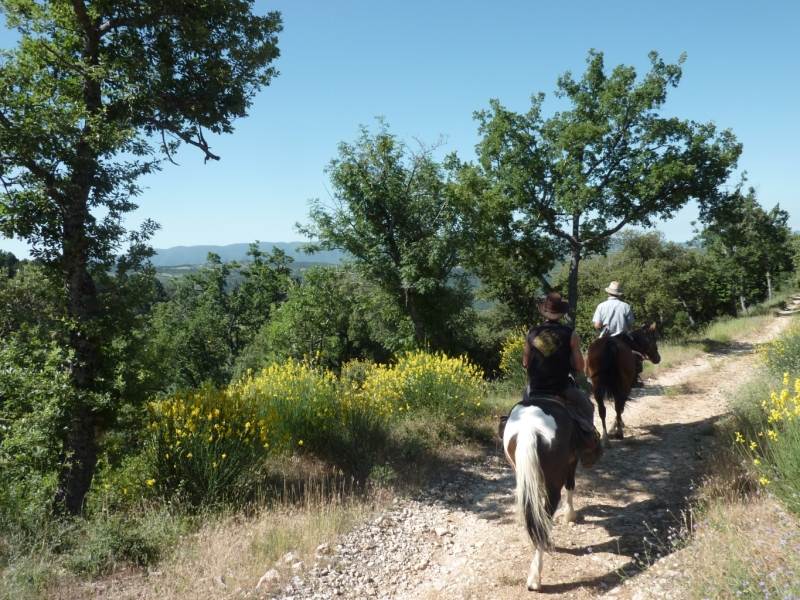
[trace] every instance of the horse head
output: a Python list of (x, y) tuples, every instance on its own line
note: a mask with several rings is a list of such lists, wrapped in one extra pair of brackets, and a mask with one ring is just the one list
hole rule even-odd
[(661, 359), (657, 345), (657, 334), (656, 325), (654, 321), (650, 326), (645, 326), (632, 332), (632, 336), (644, 355), (654, 364), (658, 364)]

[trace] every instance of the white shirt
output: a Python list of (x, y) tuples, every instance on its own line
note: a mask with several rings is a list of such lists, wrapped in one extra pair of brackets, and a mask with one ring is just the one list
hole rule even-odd
[(608, 335), (613, 336), (627, 332), (630, 325), (634, 323), (635, 319), (630, 306), (616, 297), (610, 297), (605, 301), (600, 303), (597, 307), (593, 317), (593, 322), (598, 323), (605, 327), (608, 327)]

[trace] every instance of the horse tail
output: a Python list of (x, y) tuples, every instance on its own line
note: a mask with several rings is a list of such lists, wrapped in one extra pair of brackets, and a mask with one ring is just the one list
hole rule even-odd
[(549, 551), (551, 545), (550, 536), (552, 521), (546, 510), (547, 498), (545, 483), (537, 451), (537, 431), (533, 423), (522, 423), (517, 434), (517, 443), (515, 455), (515, 461), (517, 473), (517, 485), (515, 493), (517, 515), (525, 525), (529, 537), (535, 548)]
[(604, 400), (607, 395), (612, 397), (616, 401), (624, 399), (622, 388), (622, 379), (619, 364), (619, 350), (616, 341), (609, 338), (604, 345), (603, 355), (599, 372), (598, 384), (595, 393), (597, 399)]

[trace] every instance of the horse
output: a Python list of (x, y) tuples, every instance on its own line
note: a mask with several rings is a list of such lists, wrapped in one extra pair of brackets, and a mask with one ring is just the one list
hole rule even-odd
[(541, 590), (541, 577), (544, 552), (552, 548), (550, 537), (554, 514), (561, 500), (562, 488), (566, 487), (564, 522), (577, 522), (577, 516), (572, 502), (575, 485), (575, 474), (578, 461), (573, 433), (576, 426), (567, 409), (556, 399), (546, 396), (532, 398), (535, 404), (521, 403), (515, 406), (505, 422), (505, 428), (501, 433), (505, 454), (515, 472), (516, 478), (515, 502), (517, 515), (526, 528), (527, 534), (534, 548), (534, 555), (527, 580), (527, 588), (531, 591)]
[[(636, 377), (636, 360), (630, 347), (623, 341), (615, 337), (602, 337), (593, 341), (588, 348), (586, 358), (586, 371), (592, 383), (593, 391), (602, 425), (602, 443), (606, 448), (610, 447), (609, 436), (606, 427), (606, 410), (604, 401), (607, 395), (614, 399), (616, 418), (610, 435), (616, 439), (623, 439), (623, 423), (621, 417), (633, 383)], [(651, 325), (635, 329), (629, 333), (639, 349), (640, 354), (655, 364), (661, 361), (656, 342), (657, 335), (655, 322)]]

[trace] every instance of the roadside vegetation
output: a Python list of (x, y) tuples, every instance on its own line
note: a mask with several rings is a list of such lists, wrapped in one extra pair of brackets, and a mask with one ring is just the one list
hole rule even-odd
[(703, 568), (691, 570), (690, 576), (693, 598), (795, 598), (800, 596), (800, 323), (794, 322), (780, 336), (759, 348), (760, 369), (732, 400), (733, 415), (717, 425), (711, 468), (698, 490), (692, 513), (695, 536), (687, 551), (697, 558), (702, 557)]

